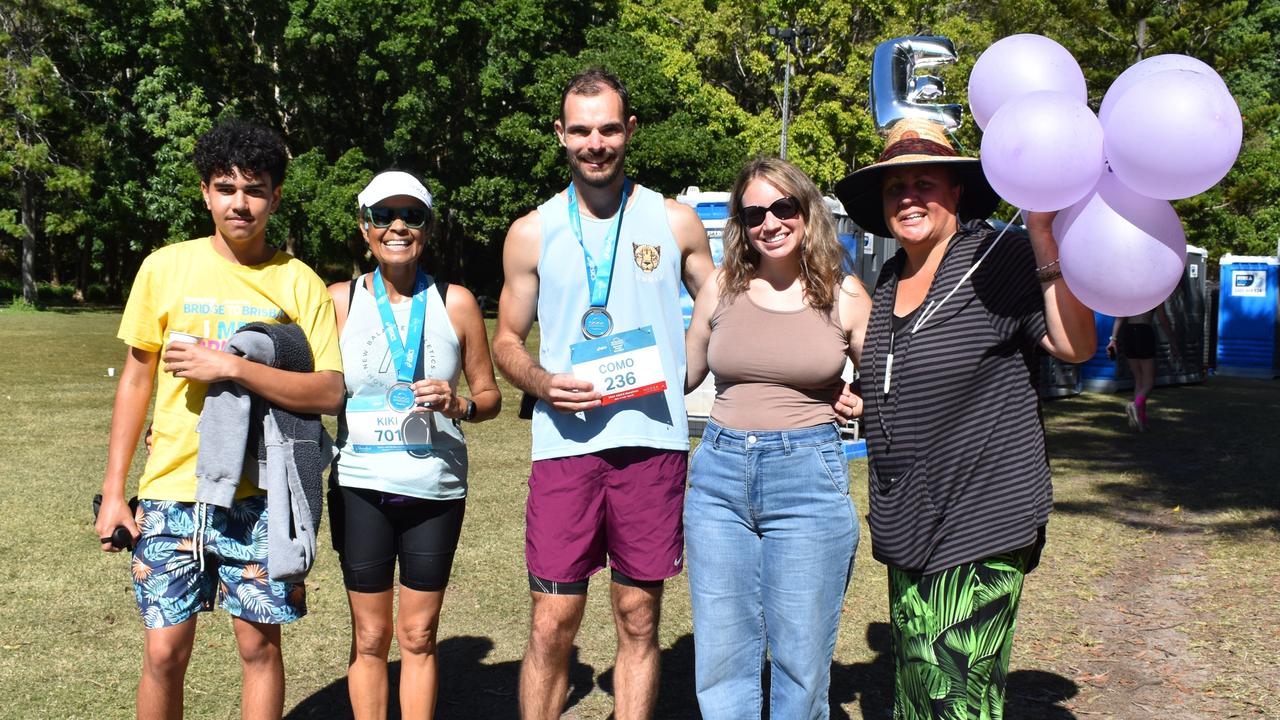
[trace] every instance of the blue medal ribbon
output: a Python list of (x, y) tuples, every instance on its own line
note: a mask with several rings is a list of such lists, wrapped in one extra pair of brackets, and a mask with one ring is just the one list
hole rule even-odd
[(401, 338), (388, 295), (379, 269), (375, 269), (372, 282), (376, 303), (384, 329), (384, 333), (396, 372), (397, 381), (404, 383), (413, 382), (425, 324), (427, 277), (420, 269), (417, 273), (414, 286), (410, 317), (405, 338)]
[(625, 179), (623, 185), (619, 208), (614, 217), (612, 226), (606, 236), (606, 244), (603, 255), (599, 261), (593, 258), (586, 246), (581, 225), (581, 217), (574, 185), (571, 181), (567, 191), (568, 212), (571, 228), (583, 251), (587, 276), (591, 308), (605, 308), (611, 291), (612, 271), (615, 261), (623, 214), (631, 188), (631, 180)]

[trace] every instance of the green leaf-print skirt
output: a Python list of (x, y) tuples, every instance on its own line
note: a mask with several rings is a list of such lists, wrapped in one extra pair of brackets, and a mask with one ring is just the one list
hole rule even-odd
[(939, 719), (1000, 719), (1003, 713), (1006, 682), (1017, 611), (1025, 575), (1038, 558), (1039, 546), (1035, 545), (924, 576), (889, 567), (890, 619), (895, 665), (894, 720)]

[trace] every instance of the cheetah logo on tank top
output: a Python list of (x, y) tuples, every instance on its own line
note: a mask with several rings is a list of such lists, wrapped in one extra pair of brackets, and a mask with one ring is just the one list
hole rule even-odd
[(661, 257), (661, 247), (657, 245), (652, 245), (632, 243), (634, 260), (637, 267), (644, 272), (640, 277), (644, 280), (655, 280), (654, 271), (660, 267)]

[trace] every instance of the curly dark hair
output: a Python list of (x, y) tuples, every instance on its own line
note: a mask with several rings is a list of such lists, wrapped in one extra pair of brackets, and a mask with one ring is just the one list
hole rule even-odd
[(244, 175), (256, 177), (265, 174), (269, 177), (271, 186), (278, 187), (284, 182), (288, 161), (287, 149), (281, 136), (273, 130), (241, 119), (229, 119), (218, 124), (201, 136), (196, 142), (193, 160), (202, 181), (207, 184), (214, 176), (231, 175), (236, 168)]

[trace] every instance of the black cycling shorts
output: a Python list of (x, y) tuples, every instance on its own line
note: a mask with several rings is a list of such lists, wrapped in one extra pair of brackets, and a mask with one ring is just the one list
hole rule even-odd
[(1154, 359), (1156, 352), (1156, 337), (1154, 329), (1150, 324), (1126, 324), (1121, 329), (1121, 336), (1118, 343), (1125, 356), (1130, 359)]
[(465, 498), (452, 500), (430, 500), (404, 497), (366, 489), (341, 487), (331, 482), (329, 492), (330, 520), (334, 548), (339, 555), (345, 586), (349, 591), (370, 593), (382, 592), (393, 588), (396, 560), (398, 556), (400, 569), (399, 584), (414, 590), (430, 592), (444, 590), (447, 585), (464, 518)]

